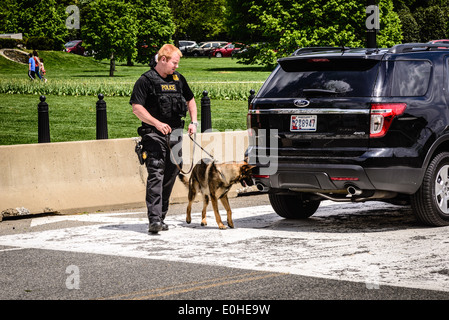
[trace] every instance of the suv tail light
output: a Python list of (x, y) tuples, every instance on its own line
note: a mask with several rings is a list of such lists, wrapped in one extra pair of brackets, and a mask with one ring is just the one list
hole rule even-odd
[(370, 138), (376, 138), (383, 137), (387, 132), (394, 118), (399, 115), (403, 114), (406, 108), (406, 103), (381, 103), (377, 104), (371, 104), (370, 131)]

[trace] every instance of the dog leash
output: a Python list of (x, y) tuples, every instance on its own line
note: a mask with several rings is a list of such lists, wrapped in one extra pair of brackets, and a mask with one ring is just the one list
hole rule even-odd
[[(170, 135), (172, 134), (168, 133), (170, 134), (165, 135), (165, 138), (168, 149), (169, 148), (172, 159), (175, 164), (179, 170), (182, 174), (188, 174), (192, 171), (194, 163), (193, 164), (195, 150), (195, 146), (194, 144), (192, 154), (191, 161), (191, 165), (188, 171), (187, 172), (183, 171), (181, 167), (179, 165), (175, 160), (176, 159), (170, 146)], [(192, 141), (194, 141), (195, 142), (191, 136), (190, 134), (189, 137)], [(196, 132), (194, 135), (195, 135), (196, 138)]]
[[(192, 135), (189, 135), (190, 140), (194, 142), (194, 143), (191, 160), (191, 166), (189, 170), (187, 172), (183, 171), (176, 161), (175, 162), (176, 165), (182, 174), (188, 174), (192, 171), (194, 163), (193, 164), (195, 149), (195, 144), (212, 159), (215, 164), (216, 160), (216, 159), (199, 144), (196, 140), (196, 133), (194, 133), (194, 138), (192, 138)], [(170, 133), (165, 136), (166, 138), (166, 142), (172, 157), (174, 161), (175, 158), (172, 151), (172, 150), (170, 146)], [(223, 173), (220, 171), (218, 172), (224, 177)]]
[(214, 161), (212, 162), (216, 162), (215, 158), (209, 153), (199, 144), (196, 141), (196, 132), (195, 135), (195, 139), (192, 138), (190, 134), (189, 137), (202, 151), (203, 151)]

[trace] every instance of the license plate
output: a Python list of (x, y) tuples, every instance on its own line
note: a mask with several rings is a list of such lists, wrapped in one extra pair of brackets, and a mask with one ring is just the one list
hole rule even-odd
[(317, 121), (317, 116), (315, 115), (292, 115), (291, 118), (290, 127), (290, 131), (301, 132), (314, 132), (316, 131)]

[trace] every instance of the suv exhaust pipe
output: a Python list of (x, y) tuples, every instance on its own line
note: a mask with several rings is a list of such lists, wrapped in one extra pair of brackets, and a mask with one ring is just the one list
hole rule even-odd
[(320, 193), (316, 192), (316, 194), (326, 199), (338, 202), (362, 202), (366, 201), (371, 200), (391, 199), (397, 196), (397, 192), (383, 191), (376, 191), (366, 190), (364, 191), (354, 186), (350, 186), (347, 188), (348, 196), (344, 197), (340, 197), (329, 194)]
[(347, 187), (347, 192), (351, 195), (355, 196), (356, 195), (361, 195), (363, 191), (360, 189), (354, 186), (351, 186)]
[(268, 187), (267, 187), (261, 183), (257, 183), (256, 186), (258, 190), (259, 191), (263, 192), (267, 192), (268, 191)]

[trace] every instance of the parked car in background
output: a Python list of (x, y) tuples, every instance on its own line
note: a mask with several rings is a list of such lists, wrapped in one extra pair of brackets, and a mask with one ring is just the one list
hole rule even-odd
[[(212, 50), (210, 55), (218, 58), (223, 57), (230, 57), (235, 53), (240, 50), (243, 45), (239, 43), (226, 43), (228, 44), (224, 45)], [(238, 46), (240, 47), (235, 47)]]
[(433, 44), (438, 43), (442, 43), (449, 44), (449, 39), (442, 39), (438, 40), (432, 40), (427, 43)]
[(188, 48), (192, 48), (197, 45), (196, 41), (184, 40), (180, 40), (179, 43), (179, 48), (183, 55), (186, 54)]
[(85, 55), (85, 49), (82, 45), (82, 40), (73, 40), (68, 42), (63, 46), (65, 47), (64, 51), (67, 52), (81, 55)]
[(207, 42), (202, 42), (195, 46), (191, 48), (188, 48), (187, 53), (189, 55), (197, 57), (198, 56), (205, 56), (209, 55), (212, 50), (217, 48), (220, 46), (225, 45), (229, 42), (219, 41), (209, 41)]

